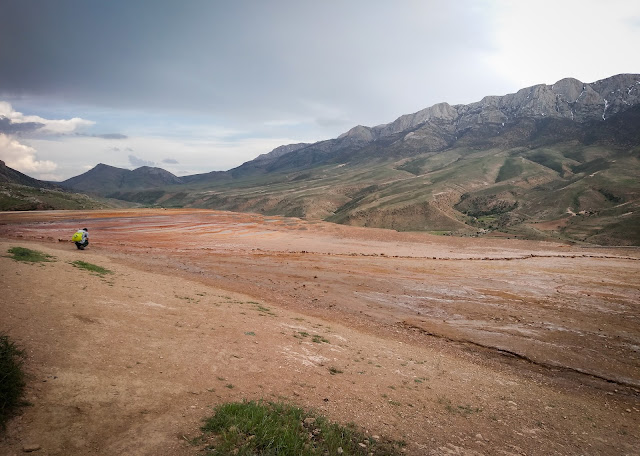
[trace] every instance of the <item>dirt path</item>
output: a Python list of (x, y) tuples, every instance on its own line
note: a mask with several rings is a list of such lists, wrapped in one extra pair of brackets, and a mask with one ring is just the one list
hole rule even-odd
[[(366, 230), (287, 219), (202, 211), (0, 213), (0, 252), (18, 244), (54, 255), (56, 262), (30, 266), (0, 256), (0, 285), (3, 291), (0, 327), (28, 350), (28, 399), (33, 405), (12, 421), (0, 445), (0, 454), (20, 454), (25, 444), (37, 443), (44, 455), (121, 454), (196, 455), (199, 450), (183, 438), (194, 436), (213, 405), (230, 400), (252, 399), (285, 400), (316, 409), (339, 422), (355, 421), (371, 433), (406, 440), (408, 454), (636, 454), (640, 439), (638, 251), (583, 249), (550, 244), (441, 238), (379, 230)], [(89, 226), (92, 245), (81, 253), (64, 240), (79, 226)], [(115, 272), (102, 278), (73, 267), (70, 262), (80, 258)]]

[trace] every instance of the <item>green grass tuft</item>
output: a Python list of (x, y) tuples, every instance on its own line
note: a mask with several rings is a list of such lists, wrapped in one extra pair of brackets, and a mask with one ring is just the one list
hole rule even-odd
[(212, 442), (207, 448), (207, 455), (237, 455), (242, 456), (255, 455), (306, 456), (330, 454), (340, 454), (339, 447), (345, 455), (399, 455), (398, 445), (388, 441), (377, 441), (357, 431), (354, 425), (342, 426), (328, 422), (326, 418), (309, 413), (297, 407), (281, 403), (247, 401), (222, 404), (216, 407), (214, 415), (206, 421), (202, 429), (205, 434), (203, 438)]
[[(79, 260), (78, 260), (71, 263), (72, 265), (81, 269), (84, 269), (88, 271), (96, 274), (100, 276), (107, 274), (112, 274), (112, 271), (102, 267), (89, 263)], [(188, 299), (190, 298), (185, 298)]]
[(50, 262), (55, 260), (55, 257), (44, 253), (26, 248), (20, 247), (11, 247), (8, 251), (12, 256), (13, 259), (17, 261), (30, 262)]
[(315, 343), (330, 343), (328, 339), (324, 338), (323, 336), (317, 335), (313, 335), (312, 340)]
[(21, 398), (23, 394), (25, 386), (24, 373), (22, 369), (22, 359), (24, 355), (23, 351), (17, 348), (15, 344), (9, 340), (8, 336), (0, 333), (0, 428), (4, 430), (8, 420), (15, 412), (18, 406), (23, 405)]

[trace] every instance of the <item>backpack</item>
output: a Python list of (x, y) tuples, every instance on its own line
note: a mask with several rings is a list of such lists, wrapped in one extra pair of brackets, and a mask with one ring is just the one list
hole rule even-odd
[(72, 241), (75, 242), (82, 242), (83, 233), (82, 231), (79, 231), (75, 232), (72, 238)]

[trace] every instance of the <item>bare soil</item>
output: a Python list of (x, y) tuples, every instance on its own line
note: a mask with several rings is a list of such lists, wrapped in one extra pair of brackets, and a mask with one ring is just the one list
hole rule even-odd
[[(0, 253), (19, 245), (56, 256), (55, 263), (25, 264), (0, 255), (0, 329), (27, 350), (28, 406), (11, 421), (0, 441), (0, 454), (20, 454), (34, 444), (45, 455), (198, 455), (203, 447), (188, 442), (217, 403), (247, 399), (282, 400), (313, 409), (340, 423), (354, 422), (371, 434), (405, 441), (407, 455), (525, 454), (529, 455), (640, 454), (640, 250), (629, 248), (601, 248), (512, 240), (456, 238), (351, 227), (288, 218), (198, 210), (123, 210), (119, 211), (56, 211), (0, 214)], [(91, 245), (82, 252), (68, 240), (76, 228), (89, 227)], [(78, 258), (114, 272), (100, 277), (71, 265)]]

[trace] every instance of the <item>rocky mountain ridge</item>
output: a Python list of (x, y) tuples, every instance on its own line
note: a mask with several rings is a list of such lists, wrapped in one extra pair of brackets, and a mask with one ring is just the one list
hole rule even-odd
[(580, 124), (603, 120), (640, 104), (640, 74), (622, 74), (591, 83), (585, 83), (573, 78), (565, 78), (551, 85), (541, 84), (522, 89), (515, 93), (502, 96), (487, 96), (477, 102), (466, 105), (452, 105), (442, 102), (414, 113), (401, 116), (391, 123), (370, 127), (359, 125), (335, 138), (314, 143), (299, 143), (280, 146), (229, 171), (217, 171), (190, 176), (178, 177), (160, 168), (142, 167), (132, 170), (120, 169), (101, 164), (84, 174), (64, 181), (61, 185), (80, 191), (103, 193), (107, 190), (101, 188), (100, 183), (108, 180), (109, 191), (148, 188), (244, 177), (249, 175), (301, 168), (323, 162), (336, 153), (346, 150), (361, 149), (380, 141), (385, 148), (391, 142), (403, 141), (411, 152), (416, 148), (422, 151), (439, 151), (451, 146), (464, 136), (483, 130), (489, 130), (491, 135), (499, 135), (523, 120), (568, 120)]
[[(504, 128), (522, 119), (567, 119), (581, 124), (590, 121), (604, 120), (613, 115), (640, 104), (640, 74), (622, 74), (591, 83), (585, 83), (573, 78), (565, 78), (552, 85), (541, 84), (522, 89), (515, 93), (502, 96), (486, 96), (481, 101), (465, 105), (453, 105), (443, 102), (414, 113), (401, 116), (391, 123), (370, 127), (358, 125), (334, 139), (311, 144), (298, 144), (288, 152), (300, 152), (311, 147), (319, 151), (327, 153), (333, 150), (354, 147), (363, 147), (376, 141), (392, 138), (400, 133), (404, 140), (413, 141), (419, 140), (427, 142), (426, 146), (431, 150), (438, 150), (446, 147), (466, 133), (488, 127)], [(267, 154), (260, 161), (279, 159), (286, 154)]]
[(453, 132), (458, 132), (487, 123), (502, 124), (524, 117), (536, 119), (545, 118), (563, 118), (582, 123), (593, 120), (603, 119), (640, 103), (640, 74), (623, 74), (592, 83), (585, 83), (573, 78), (565, 78), (552, 85), (541, 84), (522, 89), (515, 93), (502, 96), (486, 96), (481, 101), (465, 105), (456, 105), (452, 106), (447, 103), (440, 103), (412, 114), (402, 116), (391, 123), (370, 128), (358, 126), (339, 137), (355, 136), (371, 140), (413, 129), (430, 121), (445, 122), (451, 124)]

